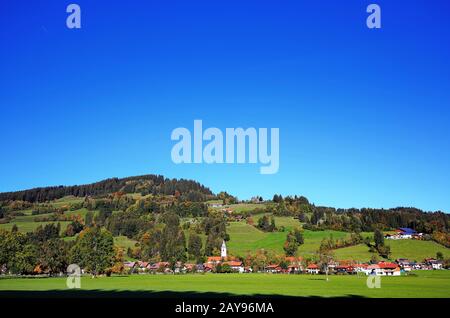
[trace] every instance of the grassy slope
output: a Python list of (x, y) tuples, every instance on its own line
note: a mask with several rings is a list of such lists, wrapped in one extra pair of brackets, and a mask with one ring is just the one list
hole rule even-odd
[[(258, 249), (264, 249), (273, 251), (277, 253), (283, 253), (283, 245), (289, 230), (300, 225), (298, 221), (291, 217), (275, 217), (276, 226), (285, 226), (287, 231), (283, 232), (265, 233), (244, 222), (231, 222), (227, 229), (231, 239), (228, 243), (228, 248), (231, 254), (236, 255), (245, 255), (247, 251), (254, 251)], [(445, 257), (450, 257), (450, 249), (431, 241), (404, 240), (385, 242), (391, 246), (391, 259), (406, 258), (422, 262), (424, 258), (436, 256), (436, 252), (441, 251)], [(329, 230), (325, 231), (313, 231), (305, 230), (304, 235), (305, 243), (299, 249), (299, 255), (306, 257), (312, 257), (319, 247), (322, 239), (327, 238), (332, 235), (334, 239), (347, 237), (350, 233)], [(367, 261), (371, 259), (372, 255), (364, 244), (335, 250), (334, 253), (337, 260), (350, 259), (360, 261)], [(363, 237), (367, 236), (372, 237), (373, 233), (361, 233)], [(254, 218), (255, 224), (262, 215), (255, 215)]]
[[(288, 229), (284, 232), (277, 232), (269, 233), (263, 232), (254, 227), (243, 222), (231, 222), (226, 230), (230, 236), (230, 240), (228, 243), (228, 248), (231, 254), (238, 255), (245, 255), (247, 251), (254, 251), (258, 249), (262, 249), (271, 250), (278, 253), (283, 253), (283, 246), (289, 229), (301, 224), (299, 222), (289, 217), (276, 217), (276, 225), (279, 226), (283, 225)], [(333, 235), (334, 238), (340, 238), (348, 236), (348, 233), (335, 231), (316, 231), (316, 232), (305, 230), (304, 233), (305, 244), (299, 248), (299, 254), (307, 257), (313, 255), (320, 245), (322, 239)]]
[[(91, 279), (83, 276), (81, 283), (82, 290), (119, 290), (141, 291), (139, 295), (144, 296), (145, 291), (171, 291), (188, 292), (187, 297), (194, 292), (205, 292), (228, 293), (239, 295), (253, 295), (257, 294), (274, 295), (335, 297), (343, 297), (353, 295), (368, 297), (426, 297), (437, 298), (450, 297), (450, 271), (429, 271), (420, 273), (416, 277), (412, 276), (404, 277), (383, 277), (381, 283), (381, 289), (367, 289), (365, 276), (331, 276), (328, 283), (323, 276), (297, 275), (248, 274), (242, 275), (237, 274), (181, 275), (141, 275)], [(0, 291), (25, 290), (63, 290), (67, 291), (65, 278), (37, 278), (35, 279), (0, 279)], [(76, 295), (77, 291), (71, 290), (68, 295)]]
[[(34, 218), (39, 217), (50, 216), (52, 213), (37, 215), (32, 215), (32, 209), (25, 209), (27, 210), (19, 211), (25, 214), (24, 216), (18, 216), (13, 219), (10, 223), (4, 224), (0, 224), (0, 229), (10, 230), (15, 223), (18, 227), (20, 232), (24, 233), (33, 231), (40, 225), (44, 226), (47, 224), (54, 223), (52, 224), (61, 223), (61, 231), (64, 231), (70, 222), (66, 221), (54, 222), (34, 222)], [(85, 199), (72, 196), (68, 196), (54, 201), (51, 204), (56, 207), (60, 207), (71, 204), (81, 202)], [(64, 212), (68, 215), (81, 215), (84, 219), (84, 217), (87, 212), (86, 208), (74, 211), (70, 211)]]
[(0, 224), (0, 229), (12, 230), (11, 229), (15, 223), (18, 227), (19, 231), (24, 233), (33, 231), (40, 225), (44, 226), (51, 223), (55, 224), (60, 223), (61, 227), (61, 231), (65, 231), (65, 230), (67, 226), (70, 222), (65, 221), (61, 222), (35, 222), (31, 220), (26, 221), (22, 221), (15, 219), (14, 221), (6, 224)]
[[(405, 240), (400, 240), (396, 241), (385, 241), (391, 248), (391, 254), (390, 259), (394, 260), (400, 258), (405, 258), (421, 262), (426, 258), (431, 257), (436, 257), (436, 253), (439, 251), (443, 253), (445, 257), (450, 257), (450, 249), (431, 241)], [(367, 246), (363, 244), (359, 245), (335, 250), (335, 256), (339, 259), (368, 260), (372, 255), (368, 250)]]
[[(226, 205), (220, 208), (215, 208), (213, 209), (220, 210), (224, 208), (230, 208), (234, 211), (232, 212), (239, 213), (249, 211), (251, 211), (258, 208), (263, 209), (266, 207), (266, 204), (246, 203), (238, 203), (240, 204)], [(212, 203), (214, 201), (208, 201)], [(214, 203), (218, 203), (216, 202), (214, 202)]]
[(128, 238), (125, 236), (116, 236), (118, 237), (114, 237), (114, 243), (115, 245), (124, 249), (125, 253), (129, 247), (133, 248), (137, 242)]

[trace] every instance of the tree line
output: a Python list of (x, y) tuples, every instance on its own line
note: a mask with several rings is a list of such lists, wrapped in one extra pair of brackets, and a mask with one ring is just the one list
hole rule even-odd
[(123, 178), (112, 178), (90, 184), (69, 186), (62, 186), (42, 187), (21, 191), (0, 193), (0, 201), (11, 201), (44, 202), (59, 199), (65, 196), (72, 195), (77, 197), (94, 196), (100, 196), (116, 192), (150, 194), (174, 195), (176, 192), (183, 194), (186, 200), (197, 201), (203, 201), (214, 195), (210, 189), (193, 180), (179, 179), (169, 179), (159, 175), (145, 175)]

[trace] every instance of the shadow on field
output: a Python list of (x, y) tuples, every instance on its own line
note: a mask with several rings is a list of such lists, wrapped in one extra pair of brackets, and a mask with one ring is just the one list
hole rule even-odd
[[(88, 299), (93, 298), (97, 299), (102, 298), (106, 299), (110, 298), (129, 299), (180, 299), (225, 299), (230, 300), (237, 299), (241, 300), (250, 299), (284, 299), (288, 300), (299, 299), (320, 299), (329, 297), (310, 296), (306, 297), (291, 296), (272, 294), (263, 294), (239, 295), (228, 293), (204, 292), (189, 291), (183, 292), (161, 291), (154, 291), (148, 290), (144, 291), (98, 290), (59, 290), (37, 291), (20, 291), (15, 290), (11, 291), (0, 291), (0, 299), (14, 299), (18, 298), (27, 299)], [(335, 298), (345, 299), (354, 298), (365, 298), (359, 295), (346, 295)]]

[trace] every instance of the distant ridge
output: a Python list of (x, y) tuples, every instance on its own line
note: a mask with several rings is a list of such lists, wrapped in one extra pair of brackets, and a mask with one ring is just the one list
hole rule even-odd
[(41, 187), (25, 190), (0, 193), (0, 201), (15, 200), (19, 200), (31, 202), (42, 202), (59, 199), (65, 196), (71, 195), (79, 197), (90, 196), (104, 195), (116, 192), (152, 194), (157, 194), (172, 195), (177, 191), (184, 193), (194, 192), (202, 195), (209, 196), (213, 195), (212, 191), (203, 185), (193, 180), (179, 179), (169, 179), (159, 175), (148, 174), (150, 175), (134, 176), (123, 178), (111, 178), (90, 184), (66, 186), (61, 185), (57, 186)]

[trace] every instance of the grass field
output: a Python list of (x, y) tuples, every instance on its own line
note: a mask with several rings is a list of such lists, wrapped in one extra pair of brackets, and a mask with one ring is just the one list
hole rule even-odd
[[(381, 278), (381, 289), (369, 289), (366, 284), (367, 276), (330, 276), (330, 281), (326, 281), (324, 276), (298, 275), (248, 274), (217, 274), (195, 275), (143, 275), (106, 277), (96, 278), (83, 277), (81, 281), (81, 290), (67, 290), (65, 278), (38, 278), (0, 279), (0, 297), (6, 297), (14, 291), (53, 291), (53, 296), (68, 297), (82, 295), (84, 291), (110, 296), (107, 292), (129, 291), (128, 296), (139, 297), (156, 297), (171, 292), (178, 292), (187, 297), (197, 295), (224, 296), (222, 294), (239, 295), (268, 295), (275, 296), (356, 297), (394, 298), (398, 297), (427, 298), (450, 298), (450, 271), (426, 271), (417, 272), (416, 276), (386, 277)], [(39, 296), (39, 293), (33, 295)]]

